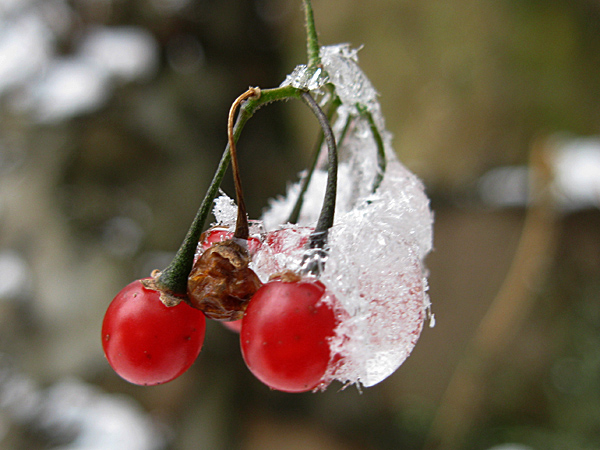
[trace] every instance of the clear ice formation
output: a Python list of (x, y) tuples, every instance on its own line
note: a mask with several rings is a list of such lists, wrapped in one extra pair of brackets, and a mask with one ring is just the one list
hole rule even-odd
[[(334, 354), (341, 355), (341, 363), (332, 364), (326, 382), (337, 380), (344, 384), (375, 385), (393, 373), (406, 359), (414, 347), (429, 313), (430, 302), (427, 293), (427, 283), (423, 259), (431, 251), (433, 218), (422, 182), (399, 162), (391, 145), (391, 135), (386, 129), (375, 89), (357, 64), (357, 51), (344, 44), (321, 48), (323, 72), (308, 74), (306, 66), (300, 66), (282, 83), (311, 90), (317, 97), (325, 83), (332, 83), (341, 102), (333, 128), (337, 138), (340, 161), (335, 222), (328, 235), (328, 254), (321, 277), (330, 294), (329, 298), (341, 322), (330, 344)], [(322, 167), (314, 173), (305, 197), (298, 224), (285, 224), (299, 193), (299, 182), (289, 186), (286, 195), (271, 201), (262, 218), (264, 228), (267, 232), (280, 229), (281, 244), (285, 250), (274, 253), (270, 246), (263, 246), (253, 258), (252, 267), (265, 282), (271, 274), (282, 269), (298, 270), (305, 252), (301, 244), (316, 223), (321, 208), (327, 175)], [(372, 193), (373, 182), (378, 172), (377, 147), (368, 121), (356, 105), (370, 112), (384, 142), (387, 165), (380, 187)], [(215, 216), (221, 225), (234, 225), (237, 206), (226, 196), (216, 200)], [(338, 139), (349, 120), (349, 130), (343, 139)]]

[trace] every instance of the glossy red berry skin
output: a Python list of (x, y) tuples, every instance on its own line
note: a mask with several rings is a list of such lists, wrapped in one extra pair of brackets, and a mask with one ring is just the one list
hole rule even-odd
[(205, 317), (203, 313), (182, 302), (172, 307), (167, 307), (159, 300), (159, 292), (144, 287), (141, 280), (136, 280), (128, 285), (117, 294), (107, 309), (102, 326), (102, 341), (104, 352), (112, 368), (124, 379), (137, 385), (157, 385), (173, 380), (185, 372), (195, 361), (202, 347), (205, 334)]
[(242, 320), (241, 341), (242, 354), (249, 369), (259, 380), (273, 389), (290, 393), (310, 391), (323, 386), (325, 373), (332, 358), (329, 343), (330, 338), (334, 336), (337, 321), (330, 303), (322, 301), (326, 292), (324, 285), (320, 282), (304, 281), (286, 282), (279, 280), (274, 280), (262, 286), (255, 294), (248, 306)]

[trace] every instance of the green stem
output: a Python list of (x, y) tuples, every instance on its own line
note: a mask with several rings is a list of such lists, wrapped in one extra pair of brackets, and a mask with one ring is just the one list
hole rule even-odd
[(373, 194), (379, 187), (383, 179), (386, 170), (387, 162), (384, 143), (382, 137), (371, 113), (365, 108), (359, 108), (360, 113), (366, 117), (370, 127), (370, 129), (377, 147), (377, 154), (378, 170), (376, 174), (372, 189)]
[[(312, 178), (312, 176), (316, 167), (324, 139), (324, 133), (322, 128), (316, 143), (311, 164), (306, 176), (302, 179), (299, 194), (293, 209), (288, 219), (288, 223), (297, 223), (303, 203), (305, 194)], [(336, 96), (328, 111), (327, 116), (329, 123), (333, 116), (341, 104), (341, 100)]]
[(322, 208), (314, 231), (311, 235), (308, 244), (308, 248), (318, 248), (322, 249), (325, 247), (328, 230), (333, 226), (337, 191), (337, 174), (338, 164), (336, 143), (328, 118), (311, 95), (307, 92), (303, 92), (301, 98), (309, 107), (318, 120), (323, 131), (326, 144), (328, 148), (328, 175), (325, 194)]
[(307, 36), (307, 45), (308, 67), (316, 67), (321, 64), (320, 55), (320, 50), (312, 6), (310, 0), (303, 0), (305, 12), (305, 21)]
[(343, 146), (343, 142), (350, 128), (350, 126), (354, 117), (355, 116), (349, 115), (348, 114), (344, 127), (341, 132), (338, 141)]
[[(229, 144), (227, 144), (217, 169), (200, 207), (181, 245), (172, 261), (160, 274), (155, 281), (156, 287), (162, 291), (179, 298), (185, 298), (187, 294), (187, 279), (193, 265), (193, 261), (199, 239), (212, 206), (231, 159)], [(241, 107), (233, 131), (233, 139), (237, 142), (246, 123), (260, 107), (272, 102), (301, 97), (302, 91), (290, 86), (263, 90), (259, 98), (249, 98)]]

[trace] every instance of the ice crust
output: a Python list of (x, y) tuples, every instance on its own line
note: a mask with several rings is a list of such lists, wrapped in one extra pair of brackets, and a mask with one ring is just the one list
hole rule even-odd
[[(328, 298), (341, 322), (330, 345), (334, 353), (342, 356), (341, 363), (331, 365), (326, 382), (337, 380), (344, 384), (375, 385), (393, 373), (409, 355), (418, 339), (430, 307), (423, 259), (431, 251), (433, 218), (422, 182), (398, 161), (391, 144), (391, 134), (387, 132), (375, 89), (357, 64), (357, 51), (344, 44), (321, 48), (321, 56), (325, 73), (316, 78), (307, 77), (305, 66), (300, 66), (283, 82), (295, 86), (315, 89), (318, 96), (325, 81), (332, 83), (342, 102), (333, 129), (337, 137), (340, 161), (335, 222), (329, 232), (327, 257), (321, 277), (329, 292)], [(297, 225), (285, 224), (299, 193), (299, 182), (289, 186), (286, 195), (272, 200), (261, 218), (267, 232), (279, 229), (285, 250), (274, 252), (270, 246), (262, 246), (250, 264), (264, 282), (273, 273), (283, 269), (298, 270), (305, 252), (300, 243), (315, 225), (321, 209), (327, 175), (324, 169), (320, 168), (314, 172)], [(367, 119), (359, 113), (358, 105), (370, 111), (384, 142), (387, 164), (383, 179), (376, 192), (372, 192), (374, 180), (378, 172), (377, 147)], [(216, 215), (219, 223), (232, 225), (235, 215), (223, 205), (231, 205), (230, 200), (223, 198), (218, 203), (225, 212)], [(339, 137), (348, 120), (350, 130), (340, 142)]]
[(327, 80), (327, 77), (321, 68), (314, 70), (305, 65), (300, 65), (295, 68), (293, 72), (287, 76), (285, 80), (281, 84), (281, 86), (286, 86), (290, 85), (298, 89), (303, 89), (313, 91), (320, 89), (324, 85)]
[(320, 55), (324, 69), (327, 73), (328, 79), (336, 88), (336, 93), (344, 105), (351, 106), (361, 105), (375, 107), (377, 102), (377, 92), (367, 77), (358, 65), (358, 53), (359, 49), (352, 49), (349, 44), (339, 44), (321, 48)]

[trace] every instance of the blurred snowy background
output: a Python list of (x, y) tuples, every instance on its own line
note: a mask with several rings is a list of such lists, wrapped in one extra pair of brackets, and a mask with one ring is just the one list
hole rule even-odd
[[(580, 450), (600, 447), (600, 7), (598, 1), (403, 1), (313, 0), (322, 44), (345, 42), (365, 47), (359, 54), (361, 65), (381, 95), (380, 101), (400, 159), (426, 182), (436, 216), (434, 252), (428, 259), (435, 328), (425, 330), (412, 355), (394, 376), (360, 394), (353, 389), (298, 395), (271, 392), (252, 377), (243, 364), (235, 334), (211, 322), (200, 359), (186, 375), (164, 387), (140, 388), (118, 379), (104, 359), (99, 338), (102, 315), (115, 293), (126, 283), (164, 265), (177, 248), (199, 204), (225, 144), (226, 115), (231, 101), (249, 86), (276, 87), (297, 64), (306, 61), (300, 0), (0, 0), (0, 449), (128, 450), (191, 449), (409, 449)], [(317, 129), (302, 107), (291, 103), (262, 109), (248, 125), (239, 146), (247, 202), (253, 217), (307, 164)]]

